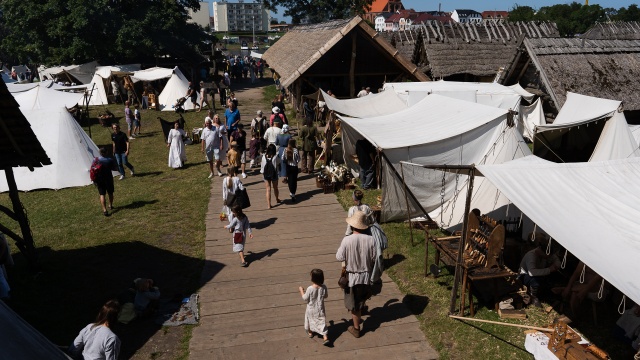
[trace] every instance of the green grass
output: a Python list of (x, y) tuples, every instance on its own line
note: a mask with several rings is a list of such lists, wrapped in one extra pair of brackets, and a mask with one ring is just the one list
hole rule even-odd
[[(410, 295), (416, 300), (408, 303), (419, 320), (421, 328), (430, 344), (440, 353), (440, 359), (531, 359), (532, 357), (524, 348), (524, 329), (476, 322), (463, 322), (448, 318), (453, 275), (445, 268), (437, 279), (432, 276), (424, 277), (425, 269), (425, 233), (419, 230), (413, 230), (413, 245), (409, 227), (404, 223), (386, 223), (381, 225), (389, 239), (389, 247), (385, 256), (388, 260), (386, 272), (393, 279), (404, 294)], [(618, 316), (610, 312), (599, 315), (600, 327), (594, 326), (588, 316), (586, 321), (572, 325), (584, 334), (597, 345), (609, 352), (612, 358), (629, 358), (630, 351), (617, 341), (611, 341), (610, 330)], [(526, 310), (528, 316), (527, 320), (500, 319), (497, 313), (482, 305), (477, 305), (475, 318), (500, 322), (543, 327), (553, 322), (556, 312), (552, 311), (548, 314), (540, 309), (530, 308)], [(338, 200), (346, 210), (352, 205), (351, 190), (336, 192)], [(376, 204), (376, 197), (382, 193), (377, 191), (365, 191), (365, 203)], [(430, 245), (428, 265), (433, 264), (435, 249)], [(473, 302), (478, 303), (475, 297)]]
[[(156, 115), (168, 120), (178, 119), (175, 113), (143, 110), (142, 130), (143, 136), (131, 141), (130, 162), (135, 166), (136, 176), (128, 176), (122, 181), (115, 180), (115, 210), (110, 218), (102, 215), (96, 188), (91, 186), (58, 190), (42, 190), (19, 194), (27, 211), (43, 272), (35, 276), (29, 273), (25, 260), (12, 243), (16, 266), (9, 271), (12, 290), (12, 307), (30, 323), (56, 344), (68, 344), (82, 327), (93, 320), (99, 308), (106, 300), (118, 296), (137, 277), (153, 277), (159, 285), (164, 297), (179, 294), (187, 296), (198, 289), (204, 259), (205, 215), (207, 208), (211, 183), (207, 178), (208, 172), (199, 145), (187, 146), (187, 167), (178, 171), (167, 167), (168, 149)], [(110, 130), (95, 124), (90, 127), (95, 144), (111, 146)], [(184, 114), (188, 128), (201, 126), (205, 112)], [(2, 214), (0, 221), (15, 231), (19, 231), (18, 225)], [(123, 116), (123, 105), (108, 105), (109, 109), (117, 116)], [(0, 194), (0, 204), (10, 206), (8, 194)], [(136, 351), (131, 348), (125, 349), (127, 342), (124, 338), (122, 351)], [(91, 116), (95, 117), (101, 108), (91, 109)], [(188, 344), (180, 350), (186, 353), (188, 349)], [(188, 333), (185, 327), (176, 330)]]

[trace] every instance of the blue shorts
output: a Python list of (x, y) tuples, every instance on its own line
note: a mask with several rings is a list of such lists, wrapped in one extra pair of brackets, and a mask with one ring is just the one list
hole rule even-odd
[(210, 149), (206, 151), (206, 160), (209, 161), (216, 161), (220, 160), (220, 149), (216, 149), (218, 148), (214, 149)]

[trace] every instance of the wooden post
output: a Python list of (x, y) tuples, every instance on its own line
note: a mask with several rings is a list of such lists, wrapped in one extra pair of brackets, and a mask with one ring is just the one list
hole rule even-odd
[[(466, 216), (463, 217), (463, 224), (462, 235), (460, 239), (458, 253), (458, 258), (456, 263), (454, 280), (454, 284), (452, 288), (450, 307), (449, 315), (454, 314), (459, 281), (462, 276), (462, 266), (464, 259), (463, 253), (464, 251), (467, 236), (468, 226), (468, 215), (470, 211), (470, 204), (472, 195), (475, 173), (473, 166), (469, 171), (469, 179), (467, 195), (465, 205), (465, 212)], [(460, 313), (463, 314), (464, 309), (460, 309)]]
[(352, 43), (352, 48), (350, 70), (349, 76), (350, 84), (350, 91), (349, 98), (354, 97), (356, 93), (355, 86), (355, 72), (356, 50), (356, 44), (357, 40), (356, 36), (356, 32), (355, 31), (351, 33)]
[(19, 223), (21, 229), (23, 242), (21, 249), (28, 261), (32, 270), (36, 272), (38, 268), (37, 263), (37, 254), (27, 217), (23, 210), (13, 172), (11, 167), (4, 168), (9, 191), (9, 196), (11, 200), (13, 208), (13, 211)]

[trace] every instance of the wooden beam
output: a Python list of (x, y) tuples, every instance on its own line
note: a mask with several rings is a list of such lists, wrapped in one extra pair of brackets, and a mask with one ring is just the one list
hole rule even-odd
[(13, 208), (13, 211), (17, 218), (21, 229), (24, 249), (21, 248), (30, 265), (31, 269), (36, 272), (37, 268), (37, 253), (28, 220), (23, 208), (21, 201), (20, 203), (19, 195), (12, 167), (4, 168), (7, 182), (9, 189), (9, 196), (11, 200)]
[(356, 45), (357, 41), (356, 34), (357, 34), (355, 31), (351, 33), (352, 44), (351, 51), (351, 59), (349, 77), (350, 86), (350, 90), (349, 97), (355, 96), (356, 92), (355, 87), (355, 74), (356, 52)]

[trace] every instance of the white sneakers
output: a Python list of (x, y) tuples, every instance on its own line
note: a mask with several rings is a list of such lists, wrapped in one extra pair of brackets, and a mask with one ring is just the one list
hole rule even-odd
[(208, 179), (211, 179), (213, 176), (213, 172), (211, 172), (208, 177)]
[(124, 175), (120, 175), (119, 180), (123, 180), (124, 179)]
[(130, 175), (133, 176), (134, 176), (134, 170), (130, 170)]
[(242, 176), (243, 179), (247, 177), (246, 172), (245, 174), (243, 171)]
[(218, 172), (218, 176), (221, 177), (224, 175), (219, 171)]

